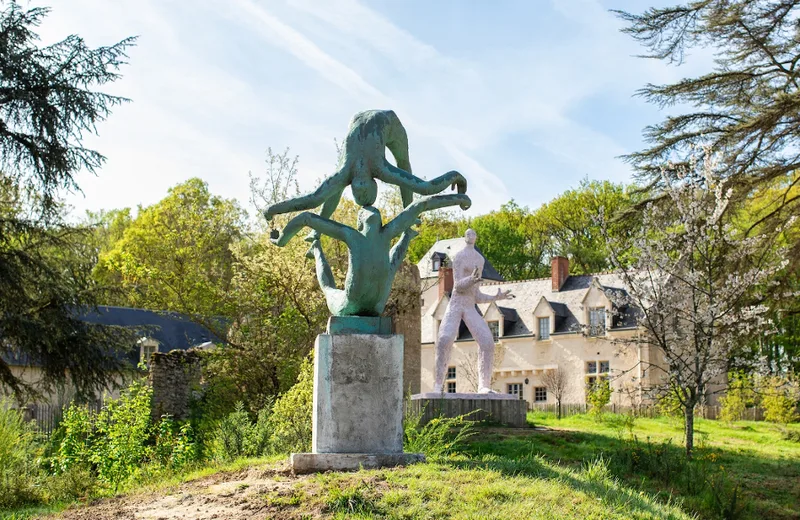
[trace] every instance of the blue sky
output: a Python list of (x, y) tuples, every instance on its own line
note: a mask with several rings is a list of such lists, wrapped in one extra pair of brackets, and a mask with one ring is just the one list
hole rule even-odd
[(652, 2), (616, 0), (487, 1), (471, 0), (192, 0), (71, 0), (56, 2), (40, 33), (46, 43), (77, 32), (92, 46), (109, 44), (129, 35), (141, 36), (119, 81), (107, 90), (132, 98), (133, 102), (118, 108), (87, 142), (109, 158), (97, 177), (82, 173), (77, 180), (84, 193), (67, 197), (76, 212), (151, 204), (164, 197), (168, 188), (196, 175), (207, 181), (214, 193), (248, 202), (248, 172), (262, 172), (267, 146), (280, 151), (287, 146), (298, 156), (301, 188), (312, 189), (318, 180), (332, 172), (336, 162), (334, 138), (341, 139), (354, 112), (375, 108), (393, 108), (408, 129), (413, 172), (428, 179), (455, 168), (467, 177), (473, 202), (472, 215), (495, 209), (510, 199), (535, 208), (585, 178), (629, 181), (630, 170), (617, 156), (642, 147), (641, 128), (661, 120), (664, 114), (632, 94), (644, 84), (674, 81), (702, 70), (709, 58), (694, 60), (679, 68), (633, 56), (643, 50), (620, 31), (621, 24), (608, 9), (641, 10)]

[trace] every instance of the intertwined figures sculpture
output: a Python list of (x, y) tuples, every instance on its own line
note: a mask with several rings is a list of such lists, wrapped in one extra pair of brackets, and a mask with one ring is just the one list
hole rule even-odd
[[(272, 242), (283, 247), (305, 226), (313, 230), (307, 239), (312, 242), (310, 251), (315, 259), (318, 281), (325, 295), (329, 311), (335, 316), (380, 316), (386, 305), (394, 277), (407, 251), (410, 240), (418, 233), (411, 229), (422, 212), (454, 205), (467, 209), (472, 204), (466, 193), (466, 181), (460, 173), (451, 171), (429, 182), (419, 179), (410, 173), (407, 134), (394, 112), (375, 110), (358, 113), (352, 120), (338, 170), (324, 181), (314, 192), (269, 206), (263, 213), (267, 221), (277, 214), (304, 211), (291, 219), (282, 231), (273, 231)], [(320, 238), (323, 234), (344, 242), (349, 248), (349, 265), (343, 289), (337, 288), (332, 272), (321, 246)], [(405, 210), (384, 226), (380, 212), (373, 205), (377, 196), (377, 179), (399, 186)], [(330, 218), (337, 206), (344, 190), (349, 184), (356, 202), (361, 206), (356, 230)], [(396, 168), (385, 159), (385, 148), (389, 148), (398, 163)], [(449, 186), (457, 187), (458, 194), (436, 195)], [(319, 215), (305, 211), (323, 205)], [(429, 195), (413, 201), (413, 193)], [(396, 244), (391, 243), (398, 237)]]
[[(456, 186), (460, 194), (466, 193), (467, 181), (459, 172), (451, 171), (430, 181), (425, 181), (411, 174), (411, 167), (408, 154), (408, 141), (406, 131), (394, 112), (390, 110), (371, 110), (357, 113), (351, 121), (337, 171), (330, 176), (315, 190), (311, 193), (268, 206), (263, 213), (268, 221), (278, 214), (314, 209), (322, 204), (320, 215), (329, 219), (337, 207), (345, 187), (350, 186), (355, 201), (360, 207), (371, 206), (375, 203), (378, 191), (376, 179), (399, 186), (404, 208), (412, 202), (414, 194), (431, 195), (442, 192), (449, 186)], [(397, 166), (392, 165), (384, 156), (387, 147), (395, 158)], [(318, 234), (310, 237), (309, 242), (318, 238)]]

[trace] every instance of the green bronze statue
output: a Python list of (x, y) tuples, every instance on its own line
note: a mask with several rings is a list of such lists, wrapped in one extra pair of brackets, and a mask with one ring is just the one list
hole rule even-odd
[[(422, 212), (449, 206), (459, 205), (463, 209), (467, 209), (472, 203), (466, 194), (450, 194), (425, 197), (413, 202), (393, 220), (383, 226), (379, 210), (369, 205), (359, 210), (357, 230), (319, 215), (304, 211), (290, 220), (281, 233), (271, 239), (277, 246), (285, 246), (303, 227), (309, 227), (318, 233), (326, 235), (343, 242), (348, 246), (349, 255), (348, 266), (344, 289), (337, 288), (329, 265), (318, 239), (312, 242), (311, 249), (315, 258), (318, 281), (324, 292), (329, 310), (335, 316), (380, 316), (387, 302), (394, 277), (407, 251), (410, 240), (417, 234), (411, 227)], [(392, 247), (392, 241), (399, 236), (400, 240)]]
[[(314, 191), (308, 194), (274, 204), (266, 208), (263, 213), (269, 222), (275, 215), (313, 209), (322, 205), (320, 216), (329, 219), (335, 210), (346, 187), (350, 185), (355, 202), (361, 207), (372, 206), (375, 202), (378, 190), (376, 179), (399, 187), (404, 208), (411, 204), (414, 194), (431, 195), (442, 192), (449, 186), (457, 187), (460, 194), (465, 194), (467, 186), (466, 180), (459, 172), (451, 171), (430, 181), (423, 180), (411, 174), (411, 167), (408, 154), (408, 140), (406, 132), (395, 113), (390, 110), (372, 110), (357, 113), (351, 121), (337, 171), (330, 176)], [(387, 147), (395, 158), (397, 166), (392, 165), (384, 156)], [(307, 240), (312, 241), (320, 237), (315, 231)]]

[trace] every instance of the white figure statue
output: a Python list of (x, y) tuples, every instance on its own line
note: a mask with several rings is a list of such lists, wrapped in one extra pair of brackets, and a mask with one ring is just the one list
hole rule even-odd
[(479, 346), (478, 363), (478, 393), (493, 393), (490, 387), (495, 345), (493, 337), (488, 325), (476, 308), (476, 303), (484, 303), (513, 298), (509, 291), (498, 290), (495, 295), (487, 295), (479, 290), (485, 259), (474, 247), (477, 237), (475, 230), (469, 229), (465, 233), (466, 247), (455, 255), (452, 260), (454, 283), (451, 298), (440, 326), (439, 333), (436, 344), (436, 357), (434, 393), (441, 393), (453, 345), (458, 333), (462, 319)]

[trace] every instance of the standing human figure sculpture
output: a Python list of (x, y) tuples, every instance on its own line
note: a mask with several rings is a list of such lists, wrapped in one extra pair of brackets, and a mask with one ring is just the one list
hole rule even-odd
[(502, 291), (499, 287), (495, 295), (486, 294), (480, 291), (480, 286), (485, 259), (474, 247), (477, 237), (475, 230), (468, 229), (465, 234), (466, 247), (457, 253), (452, 260), (454, 283), (451, 298), (440, 326), (435, 353), (435, 372), (434, 393), (441, 393), (453, 345), (463, 320), (479, 347), (478, 360), (478, 393), (494, 393), (491, 389), (491, 379), (494, 356), (495, 342), (488, 325), (476, 308), (476, 304), (492, 302), (512, 298), (510, 290)]

